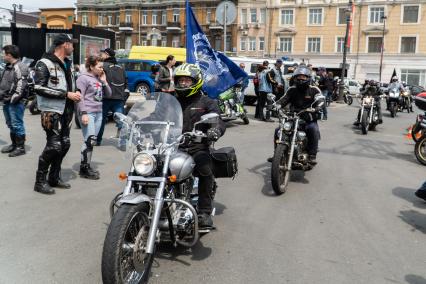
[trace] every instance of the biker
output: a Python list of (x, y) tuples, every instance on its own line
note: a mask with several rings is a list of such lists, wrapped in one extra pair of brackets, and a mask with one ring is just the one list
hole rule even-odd
[[(382, 95), (382, 92), (379, 87), (379, 82), (377, 82), (373, 80), (366, 80), (363, 86), (360, 91), (361, 99), (365, 96), (373, 96), (376, 102), (377, 107), (378, 123), (381, 124), (383, 123), (382, 116), (381, 103), (381, 99), (380, 95)], [(361, 109), (359, 109), (357, 117), (357, 120), (352, 124), (356, 126), (360, 125), (360, 121)]]
[[(388, 86), (388, 90), (396, 89), (401, 92), (401, 93), (405, 91), (405, 89), (403, 85), (399, 80), (397, 76), (393, 76), (391, 80), (391, 82)], [(389, 97), (386, 97), (387, 109), (388, 110), (389, 110), (390, 100), (389, 102)]]
[[(294, 85), (290, 87), (282, 98), (278, 100), (275, 104), (284, 107), (288, 104), (291, 104), (290, 110), (293, 112), (298, 112), (311, 107), (315, 100), (316, 96), (321, 94), (321, 90), (317, 87), (311, 84), (311, 71), (305, 66), (300, 66), (294, 71), (293, 76)], [(309, 157), (309, 162), (312, 166), (317, 164), (316, 157), (318, 150), (318, 142), (320, 138), (320, 134), (319, 127), (317, 123), (317, 120), (320, 115), (321, 108), (315, 108), (313, 112), (306, 112), (301, 115), (301, 118), (306, 122), (305, 129), (308, 139), (307, 150)], [(274, 144), (278, 137), (278, 127), (275, 131)], [(269, 158), (268, 161), (271, 162), (273, 158)]]
[[(223, 121), (219, 118), (218, 125), (199, 124), (196, 129), (208, 134), (203, 143), (184, 143), (180, 148), (193, 156), (195, 163), (195, 173), (199, 175), (198, 191), (199, 193), (198, 201), (199, 227), (213, 227), (213, 222), (211, 217), (212, 209), (212, 195), (214, 188), (214, 177), (212, 167), (212, 162), (209, 150), (211, 143), (217, 141), (224, 133), (226, 128)], [(196, 122), (200, 120), (203, 115), (210, 113), (215, 113), (220, 114), (219, 108), (215, 100), (211, 99), (202, 92), (203, 79), (201, 70), (197, 65), (185, 63), (176, 68), (174, 72), (174, 79), (176, 96), (181, 105), (183, 113), (183, 132), (188, 132), (192, 131)]]

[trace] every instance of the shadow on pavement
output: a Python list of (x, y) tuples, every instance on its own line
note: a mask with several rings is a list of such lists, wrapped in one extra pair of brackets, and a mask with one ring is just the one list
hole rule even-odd
[(426, 209), (426, 203), (419, 198), (415, 196), (414, 192), (415, 194), (416, 189), (407, 188), (403, 187), (397, 187), (392, 190), (392, 193), (396, 196), (401, 198), (409, 202), (414, 206), (421, 209)]
[(410, 284), (426, 284), (426, 278), (425, 278), (422, 276), (411, 274), (409, 274), (405, 276), (405, 280)]
[(214, 201), (214, 206), (216, 210), (215, 212), (215, 216), (223, 214), (223, 212), (228, 208), (225, 205), (216, 201)]
[(413, 227), (411, 231), (415, 231), (417, 230), (425, 234), (426, 234), (426, 214), (424, 214), (414, 210), (402, 210), (404, 211), (400, 211), (400, 215), (398, 217), (405, 222)]

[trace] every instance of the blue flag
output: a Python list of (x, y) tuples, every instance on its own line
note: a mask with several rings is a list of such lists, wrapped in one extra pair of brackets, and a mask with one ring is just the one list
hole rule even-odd
[(204, 79), (203, 90), (212, 98), (217, 98), (219, 94), (225, 91), (249, 75), (222, 53), (215, 51), (211, 46), (207, 37), (203, 32), (197, 21), (188, 1), (186, 1), (186, 62), (196, 64), (202, 69)]

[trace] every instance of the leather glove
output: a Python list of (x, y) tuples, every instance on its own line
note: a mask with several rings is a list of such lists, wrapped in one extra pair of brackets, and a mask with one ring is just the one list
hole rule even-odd
[(19, 102), (22, 97), (21, 96), (21, 95), (14, 93), (16, 94), (13, 94), (10, 100), (11, 105), (12, 104), (15, 104)]
[(221, 136), (221, 131), (217, 128), (210, 128), (207, 132), (207, 139), (210, 141), (217, 141)]

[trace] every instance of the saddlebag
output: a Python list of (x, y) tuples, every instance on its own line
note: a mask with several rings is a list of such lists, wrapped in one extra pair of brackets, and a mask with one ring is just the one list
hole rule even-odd
[(238, 171), (238, 165), (235, 150), (233, 147), (225, 147), (216, 150), (212, 149), (210, 153), (212, 158), (214, 176), (217, 178), (234, 178)]

